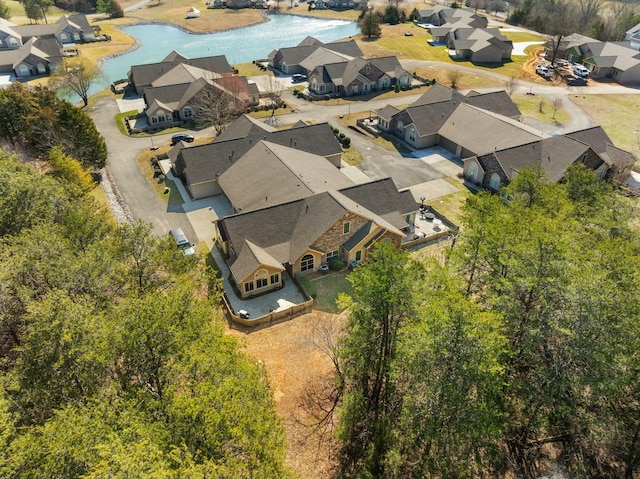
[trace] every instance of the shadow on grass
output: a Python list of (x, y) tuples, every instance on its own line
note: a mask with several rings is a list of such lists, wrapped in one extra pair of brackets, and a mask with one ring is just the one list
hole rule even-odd
[(336, 303), (339, 293), (353, 294), (353, 289), (347, 278), (349, 271), (347, 270), (341, 272), (333, 273), (312, 280), (312, 283), (317, 293), (316, 301), (319, 309), (326, 312), (335, 313), (340, 311)]

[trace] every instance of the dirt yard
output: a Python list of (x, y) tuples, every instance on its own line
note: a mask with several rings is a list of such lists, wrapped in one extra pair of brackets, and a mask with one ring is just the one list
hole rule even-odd
[(290, 321), (246, 335), (235, 331), (230, 332), (244, 341), (248, 353), (263, 363), (271, 382), (277, 405), (277, 412), (286, 428), (288, 448), (287, 463), (297, 475), (304, 478), (325, 479), (335, 477), (336, 460), (332, 453), (335, 449), (335, 443), (330, 435), (314, 434), (311, 428), (303, 424), (310, 424), (312, 419), (304, 408), (306, 393), (323, 384), (323, 380), (332, 370), (332, 364), (329, 358), (320, 348), (325, 343), (321, 338), (328, 332), (333, 336), (338, 327), (343, 323), (344, 316), (314, 311)]

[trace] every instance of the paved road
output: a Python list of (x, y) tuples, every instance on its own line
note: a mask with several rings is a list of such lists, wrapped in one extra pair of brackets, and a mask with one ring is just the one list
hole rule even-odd
[[(160, 199), (150, 187), (136, 162), (136, 156), (143, 150), (151, 147), (151, 140), (147, 138), (135, 138), (122, 135), (114, 123), (114, 116), (119, 112), (116, 102), (109, 98), (101, 98), (89, 112), (107, 144), (108, 150), (107, 165), (111, 172), (112, 176), (134, 217), (154, 225), (154, 234), (165, 235), (172, 228), (181, 227), (190, 239), (195, 237), (192, 227), (185, 215), (182, 206), (169, 208), (166, 202)], [(164, 141), (169, 142), (171, 134), (154, 136), (154, 143)]]

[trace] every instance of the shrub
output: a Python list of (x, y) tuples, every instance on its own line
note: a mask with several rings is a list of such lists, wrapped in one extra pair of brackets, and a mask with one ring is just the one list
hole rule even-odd
[(328, 264), (330, 269), (336, 271), (342, 270), (344, 268), (344, 264), (343, 260), (339, 257), (336, 256), (328, 259)]
[(344, 133), (340, 132), (339, 135), (340, 140), (344, 139), (345, 135)]
[(398, 84), (396, 84), (394, 90), (395, 93), (399, 93), (400, 92), (400, 88)]
[(346, 137), (346, 135), (342, 140), (342, 144), (343, 148), (348, 149), (350, 146), (350, 137)]

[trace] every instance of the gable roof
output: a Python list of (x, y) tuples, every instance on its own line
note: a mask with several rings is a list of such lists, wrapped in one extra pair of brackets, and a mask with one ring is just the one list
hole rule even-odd
[(239, 284), (258, 268), (263, 265), (278, 269), (281, 271), (284, 270), (283, 266), (264, 249), (249, 240), (245, 240), (241, 246), (236, 258), (230, 268), (230, 270), (236, 279), (237, 284)]
[[(238, 254), (244, 249), (247, 240), (281, 264), (293, 263), (305, 253), (315, 241), (348, 212), (367, 218), (374, 224), (400, 236), (405, 234), (374, 212), (355, 202), (339, 191), (327, 191), (309, 197), (286, 203), (223, 218), (218, 223), (224, 237), (228, 238), (237, 249)], [(245, 257), (242, 262), (247, 262)], [(243, 270), (248, 269), (243, 265)], [(366, 188), (366, 184), (360, 186)]]
[(192, 59), (188, 59), (177, 52), (173, 51), (161, 62), (131, 66), (128, 76), (131, 81), (138, 86), (142, 86), (151, 85), (153, 81), (159, 78), (172, 70), (180, 64), (186, 64), (204, 70), (221, 74), (234, 72), (227, 60), (225, 55), (202, 57)]
[(549, 180), (556, 183), (562, 179), (568, 167), (579, 159), (589, 150), (589, 146), (564, 135), (559, 135), (537, 141), (519, 145), (506, 149), (497, 151), (477, 159), (486, 171), (489, 167), (488, 161), (497, 160), (506, 176), (510, 181), (521, 170), (536, 165), (540, 166)]
[(220, 175), (218, 182), (235, 209), (239, 211), (248, 211), (271, 206), (307, 197), (320, 192), (353, 185), (352, 181), (323, 157), (266, 141), (259, 141), (239, 159), (231, 164), (227, 170)]
[(610, 138), (601, 126), (597, 126), (589, 128), (565, 134), (565, 136), (582, 142), (588, 145), (610, 166), (616, 166), (623, 169), (629, 168), (635, 164), (636, 159), (632, 153), (621, 149), (615, 146)]

